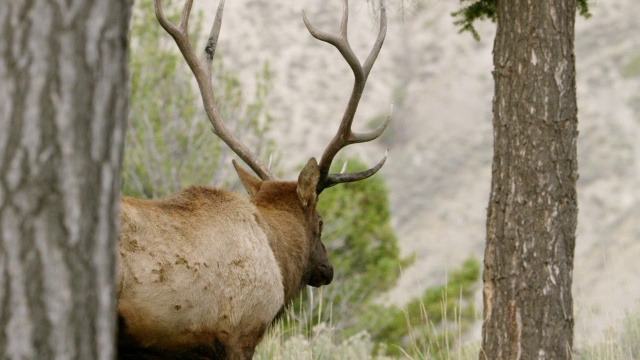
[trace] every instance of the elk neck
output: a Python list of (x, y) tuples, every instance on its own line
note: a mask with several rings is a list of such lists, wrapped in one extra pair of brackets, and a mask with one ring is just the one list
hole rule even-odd
[(265, 223), (264, 228), (267, 234), (270, 246), (279, 265), (284, 288), (285, 306), (293, 300), (307, 283), (310, 244), (306, 221), (297, 195), (295, 182), (265, 181), (255, 197), (254, 202)]

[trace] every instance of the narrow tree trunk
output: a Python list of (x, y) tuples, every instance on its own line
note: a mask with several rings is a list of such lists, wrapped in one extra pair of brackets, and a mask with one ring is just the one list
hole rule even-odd
[(577, 217), (577, 198), (576, 191), (577, 169), (576, 144), (578, 134), (575, 77), (574, 42), (575, 0), (498, 0), (497, 33), (494, 46), (495, 85), (494, 112), (494, 152), (492, 181), (487, 224), (487, 240), (484, 264), (484, 317), (481, 359), (569, 359), (573, 338), (573, 317), (571, 287)]
[(130, 0), (88, 0), (62, 1), (2, 0), (0, 4), (0, 359), (111, 359), (115, 354), (115, 299), (114, 290), (117, 214), (120, 172), (128, 94), (126, 65), (127, 37)]

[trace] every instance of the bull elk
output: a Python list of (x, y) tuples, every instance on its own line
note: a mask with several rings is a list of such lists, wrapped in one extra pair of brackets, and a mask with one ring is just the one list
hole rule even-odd
[(390, 121), (391, 111), (379, 128), (367, 133), (354, 133), (350, 128), (368, 76), (382, 46), (386, 31), (386, 15), (382, 7), (377, 41), (362, 66), (347, 41), (348, 4), (345, 0), (339, 35), (333, 35), (317, 30), (302, 13), (304, 22), (312, 36), (337, 48), (351, 68), (355, 76), (354, 87), (338, 130), (326, 148), (319, 163), (313, 157), (307, 162), (296, 181), (278, 181), (255, 155), (227, 130), (216, 107), (211, 80), (211, 65), (220, 31), (224, 1), (220, 2), (206, 46), (203, 60), (196, 59), (188, 38), (188, 22), (193, 0), (187, 0), (182, 11), (180, 23), (177, 27), (166, 19), (159, 0), (155, 0), (155, 14), (161, 25), (173, 38), (197, 80), (206, 112), (215, 132), (259, 177), (232, 162), (250, 198), (229, 191), (201, 186), (193, 186), (169, 196), (151, 200), (122, 197), (121, 204), (118, 267), (117, 309), (119, 324), (118, 346), (121, 358), (195, 358), (250, 359), (267, 329), (306, 285), (317, 287), (329, 284), (333, 277), (333, 269), (321, 240), (322, 220), (316, 210), (317, 198), (324, 189), (340, 183), (362, 180), (376, 173), (385, 162), (387, 154), (371, 169), (362, 172), (329, 174), (331, 162), (340, 150), (350, 144), (370, 141), (380, 136)]

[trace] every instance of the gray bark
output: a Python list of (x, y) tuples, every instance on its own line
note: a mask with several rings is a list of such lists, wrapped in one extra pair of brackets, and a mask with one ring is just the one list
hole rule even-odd
[(128, 97), (126, 58), (130, 0), (92, 0), (58, 1), (44, 0), (11, 0), (0, 2), (0, 359), (111, 359), (115, 354), (115, 306), (114, 283), (120, 172)]
[(528, 0), (498, 0), (497, 34), (494, 46), (495, 85), (494, 110), (494, 152), (491, 194), (488, 208), (487, 237), (484, 265), (484, 317), (481, 359), (569, 359), (573, 341), (572, 275), (578, 207), (576, 191), (577, 167), (576, 145), (578, 133), (575, 76), (574, 42), (575, 0), (532, 1)]

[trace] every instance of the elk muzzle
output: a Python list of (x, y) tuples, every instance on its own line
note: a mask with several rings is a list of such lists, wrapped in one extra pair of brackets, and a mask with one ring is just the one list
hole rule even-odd
[(318, 266), (317, 266), (315, 270), (311, 275), (309, 279), (308, 285), (314, 287), (318, 287), (332, 283), (334, 272), (332, 264), (323, 264)]

